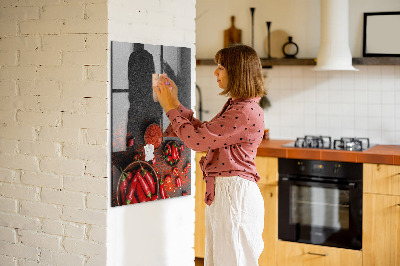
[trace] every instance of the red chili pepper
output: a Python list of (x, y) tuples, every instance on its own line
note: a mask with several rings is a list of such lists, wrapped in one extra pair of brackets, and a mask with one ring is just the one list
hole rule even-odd
[(172, 156), (168, 156), (167, 159), (168, 162), (172, 161)]
[(177, 187), (181, 187), (182, 186), (182, 182), (180, 177), (178, 177), (180, 176), (176, 177), (176, 185)]
[(150, 188), (151, 192), (151, 194), (154, 194), (155, 192), (155, 184), (152, 176), (151, 175), (146, 169), (142, 168), (142, 172), (141, 173), (143, 177), (144, 177), (148, 184)]
[(139, 170), (138, 172), (138, 176), (139, 182), (141, 185), (146, 196), (150, 198), (151, 196), (151, 191), (148, 185), (143, 177), (140, 172)]
[(129, 182), (131, 180), (133, 176), (133, 172), (129, 171), (131, 172), (128, 172), (127, 178)]
[(173, 153), (172, 152), (171, 146), (168, 144), (166, 145), (168, 153), (169, 154)]
[(137, 172), (131, 183), (127, 194), (126, 197), (126, 203), (127, 205), (135, 203), (137, 203), (137, 201), (134, 195), (138, 181)]
[(160, 179), (160, 195), (162, 199), (165, 199), (166, 198), (164, 184), (162, 179)]
[(171, 148), (172, 148), (172, 159), (178, 159), (178, 153), (177, 149), (174, 144), (173, 144)]
[(126, 205), (126, 200), (125, 198), (127, 186), (128, 186), (127, 173), (126, 174), (123, 170), (120, 182), (120, 190), (122, 202), (122, 205)]
[(150, 198), (146, 197), (146, 196), (140, 183), (138, 183), (137, 186), (137, 193), (139, 201), (140, 202), (146, 202), (150, 200)]
[(151, 196), (151, 201), (154, 201), (158, 199), (158, 195), (156, 194)]
[(132, 139), (129, 139), (128, 143), (128, 147), (130, 147), (134, 145), (134, 138), (130, 138)]

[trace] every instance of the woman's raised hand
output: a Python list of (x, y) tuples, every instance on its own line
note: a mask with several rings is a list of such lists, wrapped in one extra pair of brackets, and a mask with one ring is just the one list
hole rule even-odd
[(156, 93), (160, 104), (166, 113), (170, 110), (175, 108), (173, 101), (172, 91), (171, 87), (171, 83), (167, 80), (173, 81), (169, 79), (164, 77), (159, 79), (157, 86), (153, 87), (153, 89)]
[(177, 109), (179, 107), (180, 103), (178, 97), (178, 88), (174, 81), (171, 79), (165, 76), (161, 76), (160, 78), (161, 80), (164, 84), (166, 83), (170, 84), (171, 90), (171, 98), (175, 109)]

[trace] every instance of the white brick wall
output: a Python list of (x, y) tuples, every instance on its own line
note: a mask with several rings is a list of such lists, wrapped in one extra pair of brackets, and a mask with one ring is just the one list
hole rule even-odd
[(59, 0), (1, 0), (0, 5), (0, 157), (0, 265), (94, 265), (106, 265), (106, 238), (107, 184), (105, 167), (107, 155), (107, 58), (108, 40), (107, 19), (108, 13), (106, 0), (63, 1)]

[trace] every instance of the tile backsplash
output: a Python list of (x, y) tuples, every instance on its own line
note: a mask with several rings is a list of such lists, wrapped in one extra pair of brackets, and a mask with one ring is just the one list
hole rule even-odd
[[(330, 136), (335, 139), (342, 137), (369, 137), (372, 144), (400, 144), (400, 66), (376, 66), (356, 65), (357, 71), (325, 71), (321, 72), (313, 71), (313, 66), (274, 66), (273, 68), (264, 70), (266, 86), (271, 107), (264, 111), (266, 128), (270, 128), (270, 137), (274, 139), (294, 139), (299, 136), (310, 135), (321, 135)], [(215, 66), (197, 66), (196, 71), (196, 83), (201, 88), (203, 113), (202, 120), (210, 120), (222, 107), (226, 100), (226, 97), (218, 95), (220, 91), (214, 75)]]

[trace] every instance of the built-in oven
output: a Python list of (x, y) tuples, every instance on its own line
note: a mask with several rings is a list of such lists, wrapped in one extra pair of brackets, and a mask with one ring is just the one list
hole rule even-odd
[(351, 249), (361, 250), (362, 246), (362, 177), (363, 171), (362, 164), (357, 163), (326, 161), (289, 159), (279, 158), (278, 163), (279, 176), (278, 211), (278, 238), (282, 240)]

